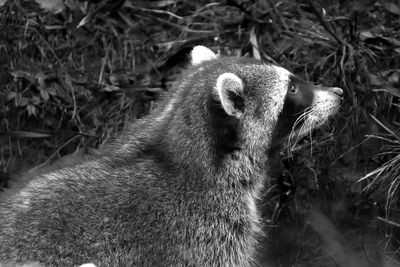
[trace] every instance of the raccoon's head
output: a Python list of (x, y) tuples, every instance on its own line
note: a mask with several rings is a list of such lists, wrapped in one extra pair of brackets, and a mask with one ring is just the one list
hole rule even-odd
[(317, 86), (302, 80), (283, 68), (263, 63), (257, 60), (240, 58), (222, 58), (215, 60), (217, 56), (207, 48), (199, 46), (192, 50), (192, 65), (198, 65), (201, 70), (210, 69), (206, 76), (208, 80), (213, 77), (210, 82), (214, 84), (213, 89), (214, 108), (212, 117), (217, 118), (214, 124), (224, 133), (235, 130), (239, 127), (239, 131), (235, 134), (230, 133), (226, 136), (220, 136), (219, 141), (223, 143), (225, 147), (234, 141), (234, 146), (240, 149), (240, 144), (247, 141), (247, 147), (261, 146), (266, 149), (276, 145), (271, 142), (279, 142), (289, 135), (299, 137), (322, 125), (333, 115), (337, 112), (342, 100), (343, 90), (336, 87), (327, 87)]

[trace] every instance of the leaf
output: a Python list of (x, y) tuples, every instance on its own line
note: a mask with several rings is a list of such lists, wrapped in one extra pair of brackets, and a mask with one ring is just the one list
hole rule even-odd
[(392, 130), (380, 121), (374, 116), (371, 114), (369, 114), (371, 118), (385, 130), (391, 135), (396, 138), (396, 139), (400, 141), (400, 136), (399, 136)]
[(48, 90), (42, 89), (40, 90), (40, 94), (43, 100), (48, 101), (49, 99), (49, 93), (46, 91)]
[(28, 105), (29, 101), (28, 99), (18, 94), (15, 96), (19, 96), (18, 95), (20, 96), (15, 98), (16, 102), (16, 106), (20, 106), (19, 107)]
[(73, 87), (71, 76), (67, 73), (69, 72), (65, 72), (65, 82), (67, 86), (70, 90), (72, 95), (73, 105), (74, 106), (73, 110), (72, 119), (75, 119), (77, 111), (77, 106), (75, 92), (74, 92), (75, 90), (74, 85)]
[(27, 80), (33, 83), (35, 79), (33, 74), (29, 72), (21, 70), (17, 70), (12, 72), (11, 71), (11, 75), (15, 78), (13, 79), (18, 79), (22, 78)]
[(255, 33), (255, 29), (256, 28), (252, 27), (250, 33), (250, 43), (252, 44), (253, 50), (253, 57), (256, 59), (260, 60), (261, 58), (259, 50), (258, 42), (257, 37)]
[(30, 116), (32, 115), (36, 116), (37, 114), (37, 109), (34, 105), (30, 104), (28, 105), (27, 106), (28, 115)]
[(57, 95), (57, 91), (55, 87), (51, 86), (49, 86), (49, 88), (48, 86), (46, 90), (50, 95), (55, 96)]
[(372, 32), (368, 31), (363, 31), (361, 32), (360, 33), (360, 39), (364, 41), (365, 40), (369, 38), (373, 38), (374, 36), (374, 34)]
[[(176, 2), (176, 0), (170, 0), (152, 1), (137, 1), (137, 0), (133, 3), (135, 3), (135, 6), (151, 8), (159, 8), (164, 7), (175, 4)], [(132, 6), (133, 1), (125, 1), (124, 6)]]
[(394, 83), (398, 83), (400, 79), (399, 74), (398, 72), (395, 72), (391, 74), (388, 78), (388, 82), (394, 84)]
[(63, 2), (63, 0), (35, 0), (40, 6), (41, 8), (56, 14), (61, 12), (64, 10), (65, 6)]
[(83, 26), (88, 23), (91, 18), (91, 14), (90, 13), (84, 17), (78, 24), (76, 28), (79, 28)]
[(31, 102), (35, 105), (41, 104), (40, 103), (41, 101), (39, 97), (37, 96), (33, 96), (31, 100)]
[(371, 84), (372, 85), (376, 86), (380, 86), (384, 83), (383, 82), (377, 75), (369, 73), (368, 76), (369, 80)]
[(385, 8), (385, 9), (389, 11), (389, 12), (393, 14), (400, 15), (400, 9), (396, 4), (392, 3), (385, 3), (383, 4)]
[(100, 90), (108, 92), (119, 91), (121, 90), (121, 88), (115, 85), (106, 85)]
[(7, 93), (6, 97), (7, 101), (9, 101), (16, 97), (16, 92), (10, 92), (8, 93)]
[(51, 135), (49, 134), (35, 132), (25, 131), (10, 131), (8, 132), (0, 132), (0, 136), (7, 136), (17, 138), (44, 138), (51, 137)]
[(39, 85), (40, 86), (38, 86), (40, 90), (44, 90), (46, 87), (46, 85), (45, 81), (46, 77), (43, 72), (38, 72), (35, 76), (36, 79)]
[(151, 8), (158, 7), (163, 7), (171, 5), (176, 3), (175, 0), (163, 0), (161, 1), (153, 1), (149, 2), (149, 1), (144, 2), (144, 3), (149, 5), (149, 7), (153, 7)]
[(0, 0), (0, 7), (4, 5), (7, 1), (8, 0)]
[(74, 0), (65, 0), (64, 4), (71, 10), (74, 11), (82, 11), (83, 8), (80, 3), (78, 2), (80, 1)]
[(398, 88), (388, 87), (387, 88), (383, 88), (373, 89), (374, 92), (383, 92), (391, 94), (397, 97), (400, 97), (400, 92)]
[(381, 36), (379, 37), (381, 38), (389, 43), (394, 46), (399, 47), (400, 47), (400, 41), (398, 39), (394, 38), (387, 37)]

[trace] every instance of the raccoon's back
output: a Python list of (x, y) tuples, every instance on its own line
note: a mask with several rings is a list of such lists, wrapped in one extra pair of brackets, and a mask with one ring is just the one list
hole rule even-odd
[[(150, 159), (142, 160), (132, 159), (126, 162), (96, 160), (37, 177), (22, 189), (7, 199), (0, 208), (0, 262), (27, 262), (36, 261), (49, 266), (73, 266), (88, 262), (101, 266), (166, 266), (189, 265), (206, 266), (215, 263), (225, 264), (229, 260), (237, 262), (238, 258), (237, 253), (243, 244), (232, 245), (243, 239), (243, 228), (239, 229), (240, 238), (228, 228), (238, 223), (229, 219), (230, 202), (236, 206), (236, 198), (208, 201), (219, 198), (213, 190), (195, 183)], [(242, 223), (247, 219), (232, 215)]]
[[(152, 165), (151, 170), (146, 162), (137, 162), (128, 168), (114, 169), (100, 161), (93, 161), (44, 175), (36, 178), (25, 187), (5, 197), (0, 208), (0, 261), (19, 261), (35, 260), (52, 265), (60, 265), (69, 266), (94, 260), (101, 260), (103, 253), (107, 258), (103, 262), (112, 261), (109, 255), (131, 255), (133, 249), (138, 259), (141, 253), (139, 248), (146, 247), (142, 242), (149, 242), (152, 237), (143, 235), (142, 231), (148, 227), (144, 222), (148, 222), (152, 229), (148, 232), (154, 234), (160, 234), (161, 230), (153, 213), (154, 209), (171, 198), (167, 192), (155, 188), (163, 186), (159, 179), (156, 166)], [(133, 259), (125, 259), (131, 263)]]

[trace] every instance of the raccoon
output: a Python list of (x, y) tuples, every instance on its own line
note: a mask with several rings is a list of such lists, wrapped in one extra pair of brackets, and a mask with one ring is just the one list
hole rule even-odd
[(175, 83), (171, 92), (154, 112), (137, 123), (101, 157), (36, 177), (24, 187), (10, 192), (0, 201), (0, 262), (38, 262), (46, 266), (76, 266), (89, 261), (98, 266), (255, 266), (257, 242), (262, 235), (262, 222), (257, 205), (264, 182), (268, 151), (272, 146), (290, 134), (300, 136), (321, 125), (338, 110), (344, 92), (339, 88), (325, 88), (305, 82), (283, 68), (247, 58), (217, 57), (209, 48), (198, 46), (191, 51), (192, 64)]

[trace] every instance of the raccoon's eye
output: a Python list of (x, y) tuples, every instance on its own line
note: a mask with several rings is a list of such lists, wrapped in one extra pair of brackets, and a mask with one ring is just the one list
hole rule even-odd
[(291, 84), (289, 88), (289, 93), (294, 94), (298, 93), (297, 92), (297, 87), (293, 84)]

